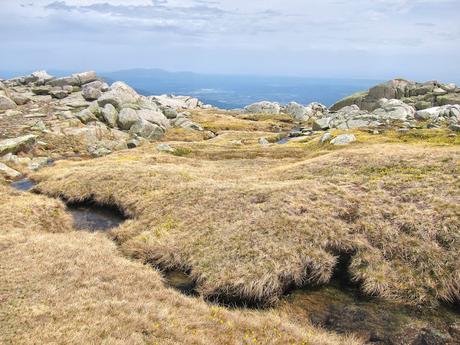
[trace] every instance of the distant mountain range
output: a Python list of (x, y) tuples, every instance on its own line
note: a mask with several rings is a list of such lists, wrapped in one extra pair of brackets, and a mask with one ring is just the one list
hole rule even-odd
[[(328, 79), (297, 77), (269, 76), (204, 74), (188, 72), (170, 72), (159, 69), (132, 69), (112, 72), (98, 73), (110, 82), (118, 80), (123, 81), (135, 88), (140, 93), (145, 95), (164, 94), (187, 95), (196, 97), (204, 102), (224, 109), (241, 108), (247, 105), (258, 101), (267, 100), (284, 103), (295, 101), (305, 105), (315, 101), (329, 106), (340, 99), (355, 92), (365, 90), (372, 86), (382, 82), (382, 80), (336, 79)], [(0, 77), (7, 78), (33, 72), (29, 71), (25, 73), (0, 72)], [(68, 75), (72, 73), (68, 71), (58, 71), (48, 70), (50, 74), (58, 76)]]

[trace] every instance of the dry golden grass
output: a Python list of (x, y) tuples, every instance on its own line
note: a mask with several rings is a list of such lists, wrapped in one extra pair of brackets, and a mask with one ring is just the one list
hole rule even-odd
[(327, 345), (350, 344), (362, 344), (354, 338), (336, 336), (306, 325), (302, 327), (281, 319), (275, 312), (229, 311), (224, 308), (209, 305), (200, 299), (186, 297), (164, 285), (162, 277), (157, 270), (122, 257), (115, 245), (106, 235), (71, 231), (69, 218), (61, 202), (44, 197), (16, 191), (0, 185), (1, 206), (0, 212), (0, 344), (9, 344), (206, 344), (322, 344)]
[(338, 149), (320, 143), (314, 138), (308, 142), (265, 147), (255, 144), (229, 149), (229, 144), (209, 143), (188, 144), (188, 154), (182, 157), (159, 153), (148, 146), (134, 151), (117, 153), (105, 158), (83, 163), (63, 162), (34, 176), (41, 181), (37, 189), (52, 196), (62, 196), (71, 200), (92, 198), (101, 203), (115, 204), (134, 218), (112, 233), (126, 255), (160, 267), (188, 269), (197, 282), (199, 294), (205, 298), (227, 300), (239, 299), (267, 304), (275, 303), (288, 286), (327, 283), (331, 277), (340, 254), (351, 255), (350, 273), (366, 294), (417, 304), (435, 304), (439, 300), (452, 301), (460, 299), (460, 262), (457, 254), (460, 248), (459, 148), (455, 145), (440, 147), (406, 144), (359, 145)]
[(291, 117), (284, 115), (249, 114), (243, 114), (243, 115), (233, 112), (214, 110), (197, 110), (192, 112), (191, 119), (195, 122), (199, 123), (202, 127), (215, 133), (223, 131), (254, 131), (277, 132), (284, 130), (290, 130), (293, 126), (293, 121)]

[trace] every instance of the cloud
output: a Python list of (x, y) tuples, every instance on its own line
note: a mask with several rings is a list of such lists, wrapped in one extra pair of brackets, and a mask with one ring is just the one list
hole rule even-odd
[(335, 64), (327, 67), (334, 73), (362, 74), (361, 68), (385, 69), (389, 74), (393, 66), (402, 65), (401, 59), (414, 60), (414, 67), (409, 64), (407, 68), (420, 71), (428, 60), (428, 68), (439, 68), (432, 62), (442, 60), (446, 62), (439, 66), (448, 73), (459, 73), (450, 62), (454, 56), (460, 56), (460, 24), (456, 17), (460, 10), (460, 2), (452, 0), (356, 0), (352, 1), (338, 0), (315, 1), (311, 0), (266, 0), (262, 1), (230, 0), (46, 0), (0, 1), (0, 37), (3, 43), (2, 60), (11, 65), (40, 63), (70, 65), (85, 64), (95, 68), (102, 66), (109, 69), (125, 67), (158, 67), (209, 70), (268, 70), (271, 66), (274, 74), (291, 73), (319, 73), (319, 64)]

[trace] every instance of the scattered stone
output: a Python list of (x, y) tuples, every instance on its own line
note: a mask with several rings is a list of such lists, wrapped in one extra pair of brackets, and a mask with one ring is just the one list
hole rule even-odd
[(270, 114), (279, 114), (281, 109), (280, 105), (277, 103), (265, 101), (261, 101), (263, 102), (258, 102), (247, 106), (244, 108), (246, 113), (251, 113)]
[(356, 139), (355, 135), (351, 134), (342, 134), (333, 139), (331, 142), (334, 145), (347, 145), (355, 141), (356, 141)]
[(146, 109), (142, 109), (137, 111), (136, 112), (139, 118), (147, 121), (157, 125), (166, 130), (170, 127), (170, 123), (169, 121), (161, 111), (157, 110)]
[(202, 102), (195, 98), (187, 96), (163, 95), (158, 96), (149, 96), (149, 100), (161, 107), (167, 107), (172, 108), (176, 110), (201, 108), (205, 106)]
[(62, 99), (66, 98), (69, 94), (70, 93), (62, 88), (53, 88), (49, 93), (52, 97), (58, 99)]
[(414, 118), (415, 112), (415, 108), (406, 104), (402, 101), (395, 99), (390, 99), (390, 100), (383, 98), (378, 103), (380, 107), (373, 112), (374, 115), (381, 119), (398, 120), (405, 120)]
[(19, 137), (15, 138), (7, 139), (0, 141), (0, 156), (8, 153), (12, 153), (14, 154), (18, 152), (23, 151), (28, 149), (36, 143), (36, 135), (26, 135)]
[(98, 99), (98, 103), (100, 107), (104, 107), (107, 104), (112, 104), (117, 110), (121, 110), (125, 104), (134, 104), (139, 101), (140, 97), (135, 90), (126, 84), (122, 82), (114, 82), (111, 86), (109, 91), (103, 94)]
[(85, 124), (95, 121), (97, 121), (97, 117), (96, 116), (91, 110), (87, 108), (88, 109), (84, 109), (77, 114), (76, 116), (81, 122)]
[(161, 110), (165, 116), (165, 117), (169, 119), (173, 119), (177, 118), (178, 115), (177, 110), (171, 107), (165, 106), (167, 107), (161, 107)]
[(160, 144), (156, 146), (156, 149), (161, 152), (165, 152), (172, 153), (175, 151), (170, 145), (166, 144)]
[(82, 89), (82, 95), (84, 99), (88, 101), (92, 101), (96, 100), (100, 97), (102, 96), (102, 91), (98, 89), (91, 86), (85, 85)]
[(72, 77), (77, 80), (79, 85), (83, 85), (88, 83), (93, 82), (97, 80), (97, 76), (95, 71), (86, 71), (88, 72), (76, 73), (78, 74), (73, 74)]
[(118, 113), (115, 107), (111, 104), (106, 104), (102, 110), (102, 115), (103, 119), (109, 126), (113, 128), (117, 127), (118, 119)]
[(43, 118), (48, 116), (48, 115), (40, 113), (36, 113), (32, 114), (29, 114), (24, 116), (24, 118)]
[(88, 145), (87, 149), (89, 154), (94, 157), (102, 157), (108, 155), (112, 153), (112, 151), (103, 145), (97, 144), (91, 144), (93, 145)]
[(20, 93), (12, 93), (11, 95), (11, 99), (18, 105), (24, 105), (30, 102), (30, 97), (27, 96), (27, 95)]
[(143, 119), (139, 119), (137, 122), (132, 125), (130, 129), (130, 133), (134, 134), (146, 139), (150, 139), (155, 140), (159, 139), (164, 135), (165, 131), (165, 130), (156, 124), (150, 122)]
[(331, 120), (331, 118), (320, 118), (322, 119), (318, 119), (313, 123), (313, 127), (312, 127), (314, 131), (320, 131), (329, 129), (329, 125)]
[(14, 101), (6, 96), (0, 95), (0, 111), (3, 111), (11, 109), (16, 109), (17, 105)]
[(31, 90), (33, 94), (38, 95), (49, 95), (52, 88), (50, 86), (46, 85), (41, 85), (43, 86), (37, 86), (35, 87)]
[(53, 79), (54, 79), (54, 77), (50, 75), (45, 71), (36, 71), (31, 74), (32, 79), (33, 77), (33, 82), (34, 82), (38, 85), (42, 85)]
[(268, 140), (266, 138), (262, 137), (261, 139), (260, 137), (258, 141), (260, 145), (266, 146), (270, 144)]
[(4, 163), (0, 163), (0, 173), (4, 174), (5, 175), (9, 178), (12, 179), (21, 176), (21, 173), (9, 167), (5, 164)]
[(45, 124), (42, 120), (38, 120), (31, 128), (31, 130), (35, 131), (46, 132), (47, 130), (47, 128)]
[[(118, 116), (118, 124), (121, 130), (130, 130), (133, 125), (140, 120), (139, 116), (135, 110), (130, 108), (125, 108), (120, 111), (120, 112)], [(110, 104), (112, 103), (108, 103), (106, 104)]]
[(331, 133), (327, 132), (325, 133), (324, 133), (320, 139), (320, 143), (322, 143), (322, 144), (326, 142), (330, 141), (331, 137), (332, 137)]
[(141, 142), (138, 138), (131, 138), (131, 139), (127, 141), (127, 146), (130, 150), (131, 149), (135, 148), (139, 146)]
[(66, 77), (54, 79), (47, 82), (47, 85), (49, 85), (53, 87), (61, 87), (61, 88), (67, 85), (72, 86), (78, 86), (81, 84), (80, 83), (79, 79), (73, 76), (69, 76), (71, 77)]
[(188, 130), (203, 131), (204, 129), (199, 125), (193, 122), (189, 119), (181, 116), (171, 121), (171, 123), (173, 126), (183, 128)]
[(36, 171), (50, 164), (51, 160), (50, 158), (46, 157), (36, 157), (31, 159), (33, 160), (28, 165), (28, 169), (33, 170), (31, 171)]

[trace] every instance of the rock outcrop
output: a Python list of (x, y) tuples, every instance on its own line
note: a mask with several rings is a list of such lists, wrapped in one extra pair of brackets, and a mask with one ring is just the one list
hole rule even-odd
[[(60, 135), (77, 136), (87, 143), (97, 155), (114, 150), (114, 144), (101, 149), (102, 138), (97, 144), (90, 134), (94, 132), (94, 128), (98, 128), (96, 137), (111, 137), (116, 136), (120, 142), (119, 147), (124, 147), (143, 142), (139, 138), (154, 140), (161, 138), (170, 127), (175, 126), (194, 131), (203, 131), (202, 127), (192, 121), (182, 113), (186, 109), (211, 108), (194, 97), (166, 95), (146, 97), (137, 93), (132, 87), (122, 82), (115, 82), (110, 86), (93, 71), (78, 73), (65, 77), (56, 78), (43, 71), (37, 71), (28, 76), (19, 77), (0, 82), (0, 117), (4, 114), (9, 116), (15, 114), (24, 118), (45, 118), (59, 120), (59, 126), (46, 124), (42, 121), (41, 125), (30, 127), (36, 131), (54, 133)], [(120, 137), (117, 132), (125, 132), (126, 137)]]
[(245, 107), (245, 113), (262, 114), (279, 114), (281, 110), (281, 108), (280, 104), (272, 102), (267, 101), (264, 101), (260, 102), (254, 103)]
[(357, 104), (361, 110), (373, 111), (379, 107), (379, 100), (383, 98), (390, 99), (396, 99), (401, 100), (405, 103), (414, 107), (415, 109), (420, 110), (436, 106), (440, 106), (450, 104), (460, 104), (460, 89), (454, 84), (443, 84), (436, 81), (431, 81), (423, 83), (419, 83), (402, 79), (395, 79), (370, 88), (367, 92), (363, 92), (352, 95), (341, 100), (334, 104), (329, 110), (336, 111), (346, 106)]

